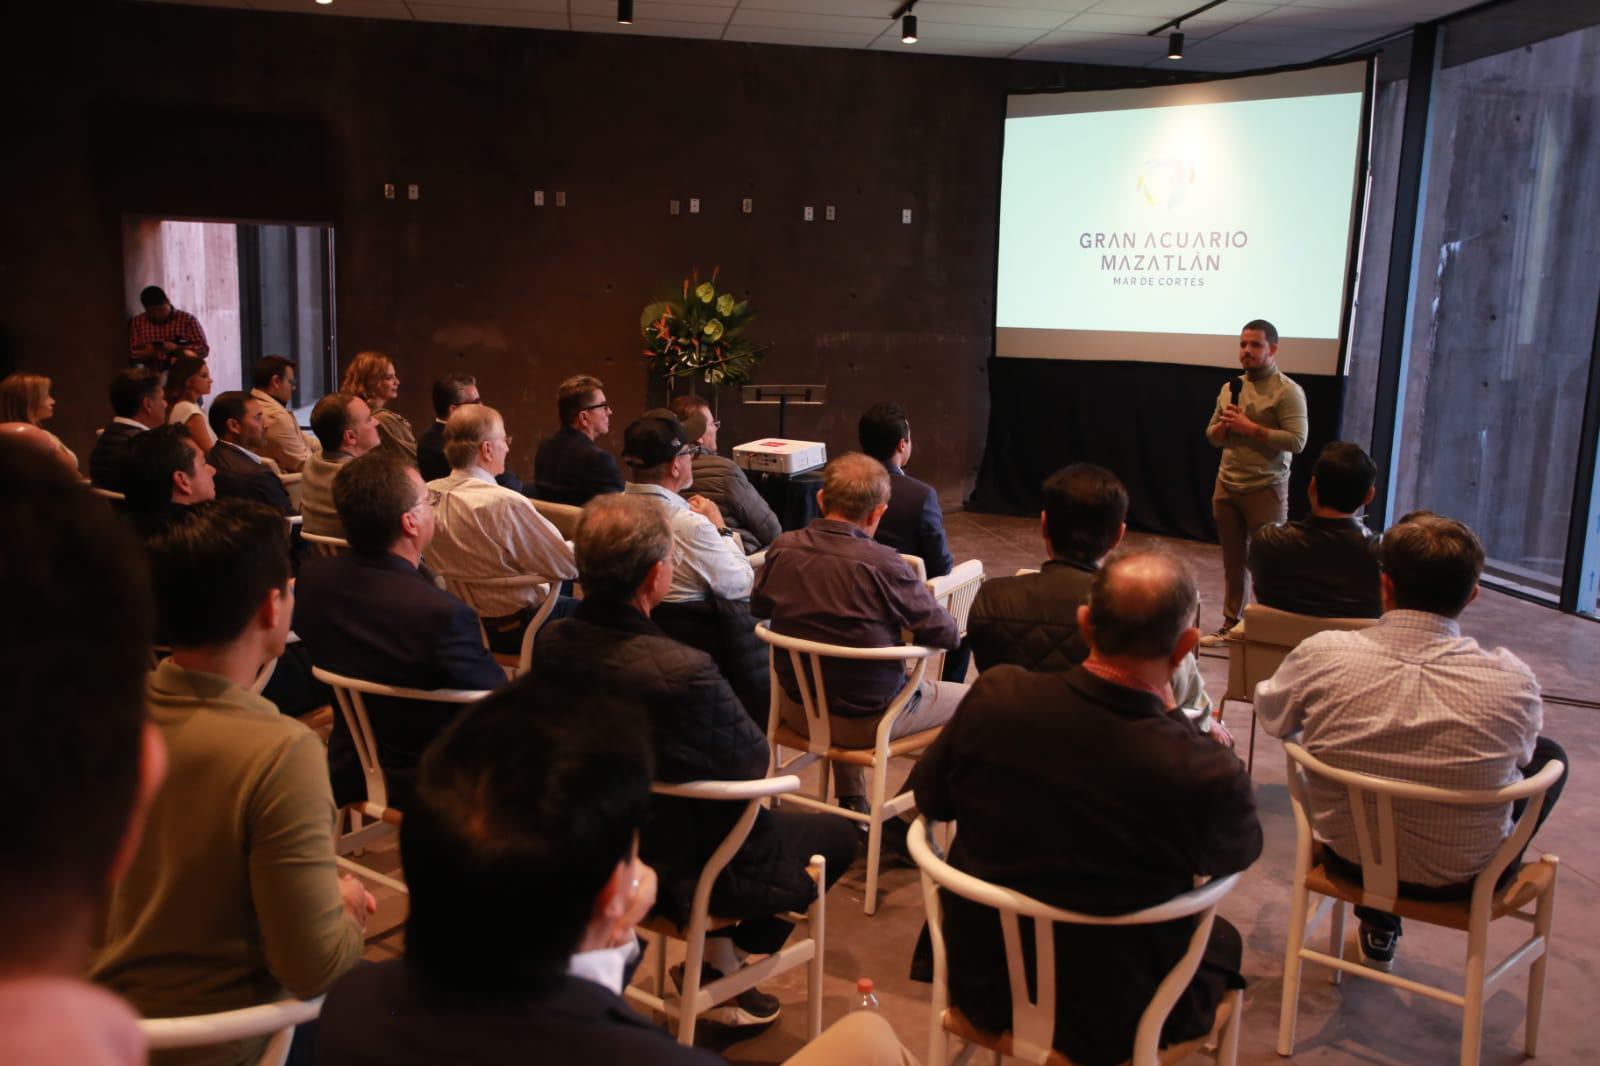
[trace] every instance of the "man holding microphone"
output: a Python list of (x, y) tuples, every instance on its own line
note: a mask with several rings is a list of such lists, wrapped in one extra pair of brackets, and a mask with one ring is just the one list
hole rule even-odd
[(1228, 382), (1221, 390), (1205, 432), (1208, 441), (1223, 451), (1212, 502), (1223, 555), (1225, 575), (1224, 619), (1220, 628), (1200, 640), (1205, 647), (1219, 644), (1240, 620), (1245, 597), (1247, 544), (1251, 534), (1262, 525), (1286, 520), (1291, 457), (1305, 447), (1308, 429), (1305, 395), (1300, 386), (1281, 373), (1276, 364), (1279, 335), (1272, 323), (1257, 318), (1242, 327), (1239, 343), (1239, 360), (1245, 374)]

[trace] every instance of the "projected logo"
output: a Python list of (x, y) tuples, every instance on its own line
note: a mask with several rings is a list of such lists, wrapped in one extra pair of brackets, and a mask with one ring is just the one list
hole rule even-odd
[(1195, 170), (1184, 161), (1174, 158), (1146, 159), (1136, 184), (1136, 189), (1146, 204), (1152, 207), (1176, 208), (1182, 203), (1188, 190), (1195, 182)]

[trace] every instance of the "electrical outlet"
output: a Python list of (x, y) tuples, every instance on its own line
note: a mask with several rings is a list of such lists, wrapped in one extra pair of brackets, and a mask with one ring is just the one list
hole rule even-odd
[(555, 195), (556, 206), (559, 208), (567, 206), (567, 197), (565, 191), (557, 191)]
[(753, 210), (753, 198), (744, 198), (742, 201), (742, 210), (744, 214), (751, 214)]
[(808, 204), (803, 210), (803, 221), (810, 222), (814, 220), (814, 208)]
[(676, 199), (669, 200), (669, 214), (675, 216), (679, 215), (681, 212), (681, 207), (680, 200)]
[(902, 224), (911, 224), (912, 220), (912, 210), (908, 208), (902, 210)]
[(700, 213), (700, 200), (697, 198), (689, 198), (689, 214), (696, 214)]
[(825, 220), (830, 222), (835, 221), (836, 216), (834, 205), (827, 205), (825, 208)]
[(543, 190), (534, 190), (534, 206), (539, 207), (545, 206), (545, 194)]
[(407, 187), (407, 193), (408, 199), (414, 201), (419, 200), (420, 196), (420, 187), (416, 184), (409, 184)]
[(390, 200), (395, 199), (396, 193), (396, 188), (394, 184), (386, 182), (383, 186), (383, 194), (385, 199)]

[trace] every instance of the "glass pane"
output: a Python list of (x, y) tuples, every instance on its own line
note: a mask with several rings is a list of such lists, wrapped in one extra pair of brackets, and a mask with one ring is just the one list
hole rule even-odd
[(1600, 91), (1593, 73), (1600, 62), (1600, 28), (1591, 28), (1445, 69), (1434, 94), (1431, 154), (1398, 456), (1395, 516), (1424, 507), (1470, 523), (1485, 543), (1491, 580), (1554, 601), (1561, 583), (1585, 387), (1600, 289), (1600, 201), (1586, 177), (1600, 173)]

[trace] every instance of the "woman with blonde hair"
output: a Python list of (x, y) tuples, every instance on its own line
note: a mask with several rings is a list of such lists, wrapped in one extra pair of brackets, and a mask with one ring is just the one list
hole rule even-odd
[(167, 424), (181, 424), (185, 427), (191, 440), (208, 455), (216, 443), (201, 405), (204, 398), (212, 390), (212, 380), (206, 360), (195, 356), (184, 356), (174, 360), (167, 374), (165, 392), (168, 404)]
[(0, 380), (0, 422), (25, 423), (40, 428), (53, 443), (59, 458), (76, 474), (78, 470), (77, 457), (55, 435), (42, 427), (42, 423), (53, 416), (55, 404), (51, 391), (51, 379), (42, 375), (18, 372)]
[(416, 438), (410, 422), (389, 406), (397, 396), (400, 383), (393, 363), (383, 352), (367, 351), (357, 355), (344, 374), (341, 391), (361, 397), (371, 410), (379, 432), (380, 446), (415, 463), (417, 456)]

